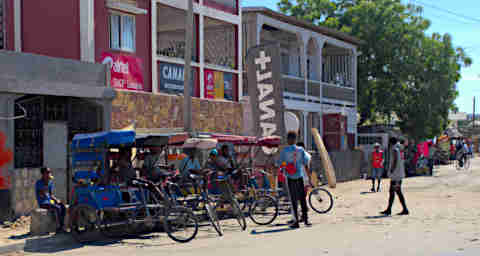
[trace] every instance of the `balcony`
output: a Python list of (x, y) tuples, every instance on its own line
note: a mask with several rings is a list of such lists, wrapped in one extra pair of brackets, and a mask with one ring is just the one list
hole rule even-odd
[(238, 0), (205, 0), (203, 1), (204, 5), (226, 12), (234, 14), (238, 14)]
[(6, 30), (5, 25), (5, 7), (4, 0), (0, 0), (0, 50), (3, 50), (5, 47), (5, 34)]

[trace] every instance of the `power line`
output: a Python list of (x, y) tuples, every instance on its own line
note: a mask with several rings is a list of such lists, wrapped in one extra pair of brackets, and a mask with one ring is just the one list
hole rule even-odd
[(421, 1), (417, 0), (411, 0), (416, 3), (424, 6), (427, 7), (453, 15), (461, 18), (479, 23), (480, 23), (480, 19), (472, 17), (467, 16), (459, 13), (454, 12), (450, 10), (439, 7), (431, 4), (427, 4)]

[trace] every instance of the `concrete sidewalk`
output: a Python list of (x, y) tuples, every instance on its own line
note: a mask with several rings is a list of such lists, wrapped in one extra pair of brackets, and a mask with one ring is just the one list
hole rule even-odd
[(2, 242), (0, 245), (0, 255), (5, 254), (16, 252), (48, 253), (52, 253), (79, 248), (82, 246), (82, 245), (75, 241), (72, 236), (68, 232), (63, 234), (59, 234), (51, 235), (44, 236), (32, 237), (27, 234), (14, 236), (9, 237), (10, 242)]

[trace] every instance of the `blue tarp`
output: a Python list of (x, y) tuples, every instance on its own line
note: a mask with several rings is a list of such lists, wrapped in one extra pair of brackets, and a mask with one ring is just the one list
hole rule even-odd
[(136, 135), (134, 131), (110, 131), (108, 132), (103, 132), (84, 134), (79, 134), (75, 135), (72, 141), (72, 149), (102, 148), (117, 147), (121, 147), (131, 145), (135, 143), (135, 137)]

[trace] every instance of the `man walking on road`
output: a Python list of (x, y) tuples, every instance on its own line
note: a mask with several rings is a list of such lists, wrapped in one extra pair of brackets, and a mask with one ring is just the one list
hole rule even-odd
[(374, 147), (374, 151), (372, 153), (372, 187), (371, 191), (375, 193), (375, 181), (377, 178), (378, 182), (377, 191), (378, 193), (380, 190), (381, 180), (383, 173), (384, 164), (384, 160), (383, 151), (380, 150), (380, 145), (379, 143), (375, 143)]
[(392, 137), (389, 142), (390, 145), (393, 149), (389, 151), (390, 155), (391, 162), (389, 166), (389, 176), (391, 180), (389, 192), (389, 197), (388, 206), (386, 210), (380, 213), (386, 215), (391, 215), (391, 212), (395, 196), (395, 192), (397, 194), (404, 210), (398, 214), (401, 215), (409, 215), (404, 196), (401, 189), (402, 180), (405, 178), (404, 159), (403, 145), (397, 143), (397, 139)]
[(300, 148), (295, 145), (297, 138), (296, 132), (288, 132), (287, 138), (288, 146), (284, 148), (280, 154), (278, 165), (282, 165), (286, 171), (287, 180), (295, 222), (289, 227), (294, 228), (299, 228), (298, 207), (298, 201), (300, 201), (302, 210), (303, 220), (306, 226), (312, 226), (308, 219), (307, 207), (305, 190), (304, 189), (303, 170), (310, 160), (304, 149)]

